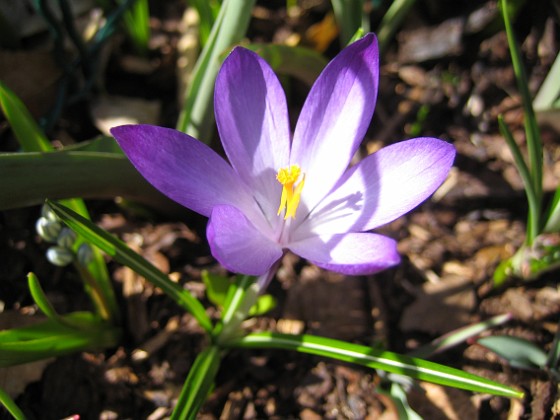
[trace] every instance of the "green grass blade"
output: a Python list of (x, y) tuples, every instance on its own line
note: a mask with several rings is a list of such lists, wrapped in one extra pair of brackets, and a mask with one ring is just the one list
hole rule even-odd
[(5, 408), (12, 417), (16, 420), (25, 420), (26, 418), (24, 414), (15, 403), (11, 397), (2, 389), (0, 387), (0, 402)]
[(214, 381), (218, 371), (221, 359), (220, 349), (216, 346), (211, 346), (199, 354), (189, 372), (174, 410), (171, 416), (171, 420), (195, 419), (199, 410), (214, 386)]
[(534, 235), (538, 234), (540, 229), (540, 209), (542, 198), (542, 185), (543, 157), (542, 142), (535, 114), (532, 105), (532, 100), (529, 91), (526, 73), (522, 62), (520, 49), (514, 35), (508, 11), (507, 0), (501, 0), (500, 3), (506, 31), (513, 67), (524, 110), (526, 139), (528, 147), (529, 157), (529, 166), (533, 188), (538, 204), (538, 212), (534, 214), (538, 228)]
[(204, 329), (209, 332), (212, 328), (212, 324), (201, 303), (189, 292), (171, 280), (163, 273), (141, 256), (133, 251), (122, 241), (71, 210), (55, 202), (48, 201), (54, 212), (72, 229), (92, 244), (98, 247), (103, 251), (114, 258), (118, 262), (130, 268), (164, 291), (180, 306), (190, 312)]
[(51, 151), (53, 147), (30, 113), (27, 108), (14, 92), (8, 88), (5, 84), (0, 81), (0, 106), (16, 137), (21, 146), (24, 151)]
[(184, 104), (180, 114), (177, 129), (186, 133), (206, 143), (210, 141), (214, 126), (213, 103), (214, 84), (221, 62), (220, 57), (232, 46), (241, 41), (246, 32), (255, 0), (224, 0), (211, 32), (210, 36), (195, 66), (193, 79), (189, 86)]
[(29, 273), (27, 277), (28, 279), (28, 286), (32, 297), (34, 301), (43, 314), (53, 321), (61, 323), (63, 318), (64, 317), (59, 316), (44, 293), (36, 276), (34, 273)]
[(116, 346), (119, 342), (121, 335), (121, 330), (101, 320), (94, 314), (87, 312), (76, 312), (64, 316), (64, 322), (60, 322), (50, 319), (30, 326), (0, 331), (0, 367), (6, 367), (51, 357), (55, 357), (80, 351), (97, 350)]
[(504, 122), (502, 116), (498, 116), (498, 122), (500, 131), (512, 153), (517, 169), (522, 179), (529, 206), (528, 210), (527, 229), (527, 236), (526, 240), (528, 244), (531, 244), (540, 231), (539, 220), (539, 214), (541, 210), (540, 203), (540, 199), (537, 191), (536, 191), (530, 171), (523, 157), (520, 149), (507, 126)]
[(149, 7), (148, 0), (136, 0), (128, 10), (123, 14), (123, 20), (128, 34), (138, 52), (145, 54), (148, 50), (148, 44), (150, 36), (149, 15)]
[(379, 48), (382, 55), (389, 43), (412, 7), (415, 5), (416, 0), (394, 0), (384, 16), (377, 31), (376, 30), (379, 43)]
[[(340, 29), (340, 39), (341, 45), (346, 45), (351, 39), (354, 34), (362, 25), (362, 23), (366, 21), (363, 17), (363, 0), (332, 0), (331, 2), (337, 23)], [(369, 32), (369, 28), (364, 28), (365, 32)]]
[(267, 332), (262, 333), (255, 333), (228, 343), (231, 347), (248, 348), (274, 348), (290, 350), (327, 357), (371, 368), (407, 376), (417, 380), (425, 381), (466, 390), (485, 393), (513, 398), (522, 398), (523, 393), (504, 385), (477, 376), (463, 371), (420, 359), (413, 358), (352, 343), (309, 335), (292, 335)]
[(211, 31), (213, 26), (215, 22), (220, 9), (220, 3), (215, 0), (194, 0), (190, 2), (195, 8), (198, 14), (199, 18), (199, 36), (201, 45), (204, 46), (207, 42), (210, 36)]
[(426, 345), (422, 346), (407, 354), (412, 357), (421, 358), (428, 357), (448, 349), (459, 344), (463, 343), (470, 338), (474, 337), (485, 331), (508, 322), (512, 318), (511, 314), (505, 314), (501, 315), (498, 315), (484, 321), (455, 330), (436, 339)]
[(109, 330), (104, 333), (105, 339), (99, 331), (88, 332), (75, 330), (68, 330), (54, 333), (48, 337), (40, 338), (22, 342), (0, 343), (0, 367), (4, 367), (13, 366), (53, 357), (58, 357), (82, 351), (94, 351), (117, 346), (120, 333)]

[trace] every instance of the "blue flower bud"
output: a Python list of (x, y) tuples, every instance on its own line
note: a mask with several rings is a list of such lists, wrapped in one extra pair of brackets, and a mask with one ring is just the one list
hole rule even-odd
[(52, 243), (56, 242), (62, 228), (60, 223), (57, 221), (50, 220), (44, 217), (42, 217), (37, 220), (36, 225), (36, 230), (40, 237), (47, 241)]
[(44, 204), (41, 209), (41, 216), (51, 221), (59, 221), (58, 217), (51, 208), (48, 204)]
[(67, 227), (64, 227), (60, 232), (57, 239), (57, 244), (61, 247), (69, 249), (72, 247), (76, 239), (76, 235), (73, 230)]
[(46, 255), (47, 259), (53, 264), (62, 267), (67, 265), (72, 262), (74, 258), (74, 254), (68, 249), (57, 246), (53, 246), (48, 249)]
[(79, 247), (77, 251), (77, 259), (80, 264), (84, 266), (86, 266), (92, 261), (93, 257), (93, 250), (89, 244), (87, 243), (82, 243)]

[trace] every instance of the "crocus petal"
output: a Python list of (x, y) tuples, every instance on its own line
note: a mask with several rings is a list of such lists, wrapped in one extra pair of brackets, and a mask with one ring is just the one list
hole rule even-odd
[(233, 272), (249, 275), (261, 275), (267, 272), (283, 255), (283, 250), (278, 244), (262, 234), (245, 216), (241, 211), (234, 207), (225, 205), (215, 207), (212, 211), (207, 228), (207, 238), (209, 242), (212, 254), (225, 268)]
[(335, 233), (370, 230), (392, 221), (413, 209), (432, 194), (446, 178), (455, 156), (455, 149), (451, 144), (434, 138), (417, 138), (388, 146), (369, 156), (353, 167), (342, 178), (338, 186), (311, 214), (308, 219), (299, 228), (293, 238), (301, 238), (313, 233)]
[(350, 233), (348, 234), (326, 235), (315, 236), (290, 244), (289, 249), (300, 256), (325, 269), (349, 275), (365, 275), (374, 273), (395, 265), (401, 261), (396, 249), (396, 243), (393, 239), (373, 233)]
[(243, 48), (235, 48), (224, 62), (217, 77), (214, 100), (217, 125), (224, 149), (230, 162), (241, 178), (251, 189), (265, 214), (274, 216), (271, 221), (281, 223), (281, 219), (275, 216), (279, 206), (282, 188), (276, 179), (276, 172), (289, 164), (290, 135), (286, 99), (278, 79), (268, 64), (255, 53)]
[(112, 134), (137, 170), (153, 185), (164, 194), (186, 207), (208, 217), (213, 207), (219, 204), (232, 204), (250, 214), (259, 212), (254, 210), (255, 204), (247, 187), (239, 178), (229, 164), (207, 146), (195, 139), (177, 130), (147, 125), (126, 125), (110, 129)]
[(310, 210), (330, 191), (345, 170), (363, 138), (372, 118), (377, 96), (379, 57), (376, 36), (369, 34), (347, 47), (330, 62), (314, 84), (304, 105), (295, 129), (291, 154), (290, 163), (299, 165), (306, 176), (305, 187), (302, 193), (302, 205)]

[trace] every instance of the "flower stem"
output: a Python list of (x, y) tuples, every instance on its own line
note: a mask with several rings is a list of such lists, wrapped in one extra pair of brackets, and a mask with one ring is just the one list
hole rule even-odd
[(217, 325), (212, 334), (219, 345), (239, 336), (241, 332), (241, 324), (247, 317), (251, 308), (257, 301), (259, 289), (255, 277), (249, 276), (241, 276), (235, 283), (231, 285), (224, 306), (221, 322)]
[(75, 261), (74, 264), (76, 269), (79, 273), (84, 282), (89, 295), (91, 298), (98, 312), (102, 319), (107, 321), (111, 321), (113, 317), (110, 306), (106, 297), (103, 293), (96, 280), (92, 277), (90, 272), (81, 264)]

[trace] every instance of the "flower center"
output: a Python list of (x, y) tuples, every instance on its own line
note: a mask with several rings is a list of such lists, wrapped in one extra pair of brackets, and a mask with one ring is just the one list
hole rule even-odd
[[(281, 169), (277, 173), (276, 178), (283, 186), (280, 204), (277, 215), (279, 215), (285, 209), (284, 221), (290, 217), (294, 219), (300, 200), (301, 192), (303, 188), (306, 175), (301, 173), (301, 168), (297, 165), (292, 165)], [(302, 179), (296, 186), (294, 185), (300, 177), (302, 175)]]

